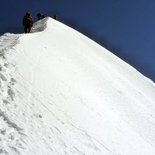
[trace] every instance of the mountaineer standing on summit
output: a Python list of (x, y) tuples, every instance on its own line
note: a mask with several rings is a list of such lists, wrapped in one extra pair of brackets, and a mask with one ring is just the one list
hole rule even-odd
[(45, 15), (40, 13), (37, 13), (37, 19), (40, 20), (46, 17), (45, 16)]
[(28, 11), (24, 17), (23, 16), (23, 21), (24, 31), (25, 33), (29, 33), (30, 32), (33, 25), (33, 22), (31, 14), (30, 14)]

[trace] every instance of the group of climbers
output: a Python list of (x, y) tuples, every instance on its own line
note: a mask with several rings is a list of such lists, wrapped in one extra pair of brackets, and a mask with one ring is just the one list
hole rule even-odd
[[(23, 20), (23, 24), (25, 34), (26, 33), (30, 33), (31, 31), (31, 29), (33, 25), (33, 21), (32, 16), (30, 12), (28, 12), (24, 15)], [(45, 18), (45, 15), (44, 15), (40, 13), (37, 14), (37, 19), (39, 20)]]
[[(28, 12), (24, 15), (23, 20), (23, 24), (25, 34), (26, 33), (30, 33), (33, 25), (33, 20), (32, 16), (30, 12)], [(46, 17), (45, 16), (45, 15), (40, 13), (37, 13), (37, 19), (40, 20)], [(58, 15), (54, 15), (53, 17), (56, 21), (58, 19), (57, 16)]]

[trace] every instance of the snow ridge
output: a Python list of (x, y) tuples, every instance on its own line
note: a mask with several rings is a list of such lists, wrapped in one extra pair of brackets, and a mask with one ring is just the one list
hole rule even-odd
[(78, 155), (155, 155), (155, 84), (150, 80), (145, 77), (128, 64), (121, 60), (105, 49), (78, 32), (61, 23), (50, 18), (46, 18), (35, 23), (31, 34), (16, 35), (7, 33), (0, 38), (0, 139), (0, 154), (19, 155)]

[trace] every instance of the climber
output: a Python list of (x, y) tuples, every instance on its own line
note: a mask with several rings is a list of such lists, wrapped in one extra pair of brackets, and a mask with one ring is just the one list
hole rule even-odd
[(33, 25), (33, 21), (32, 18), (31, 13), (27, 12), (25, 16), (24, 15), (23, 20), (24, 32), (27, 33), (31, 32), (31, 29)]
[(45, 15), (40, 13), (37, 13), (37, 19), (40, 20), (46, 17), (45, 16)]

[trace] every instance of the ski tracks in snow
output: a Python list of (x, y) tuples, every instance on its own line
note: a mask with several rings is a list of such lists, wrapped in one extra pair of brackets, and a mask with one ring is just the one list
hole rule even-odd
[(36, 68), (38, 65), (40, 61), (41, 57), (41, 55), (37, 55), (35, 63), (33, 63), (33, 65), (31, 69), (31, 79), (29, 87), (28, 101), (26, 109), (27, 109), (28, 113), (31, 111), (31, 108), (33, 104), (32, 105), (33, 96), (33, 92), (36, 91), (35, 88), (35, 72)]

